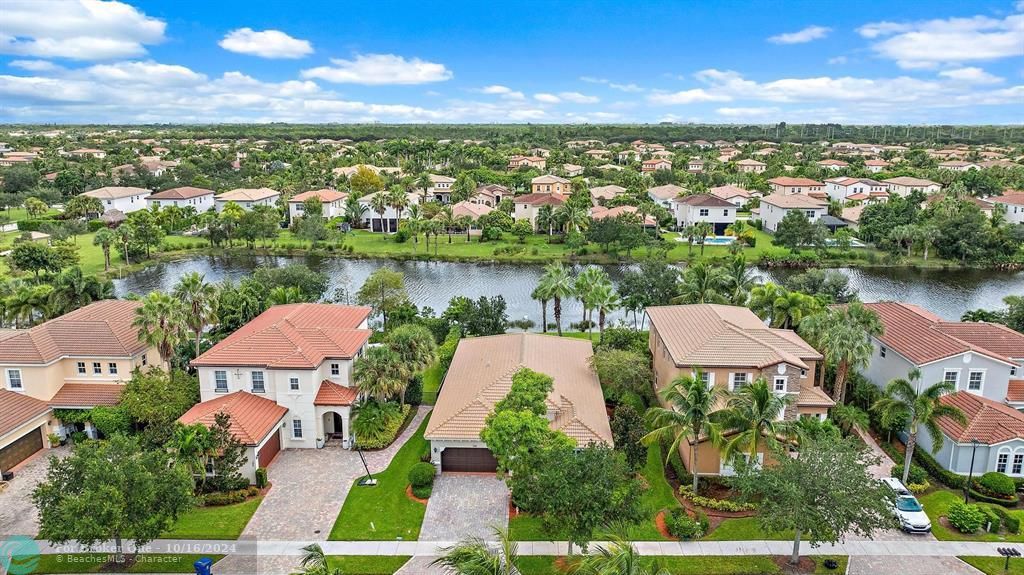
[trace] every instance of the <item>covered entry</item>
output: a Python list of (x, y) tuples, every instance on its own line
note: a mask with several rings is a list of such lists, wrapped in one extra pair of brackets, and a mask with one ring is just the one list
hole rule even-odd
[(447, 447), (441, 453), (441, 468), (443, 472), (497, 472), (497, 460), (487, 448), (463, 448)]

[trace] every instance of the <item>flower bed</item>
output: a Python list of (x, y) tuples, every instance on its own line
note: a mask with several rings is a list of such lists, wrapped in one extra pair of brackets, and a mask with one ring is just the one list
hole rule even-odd
[(742, 503), (728, 500), (711, 498), (702, 496), (695, 493), (689, 485), (682, 485), (679, 489), (679, 494), (694, 505), (700, 507), (712, 510), (733, 513), (754, 511), (757, 505), (750, 503)]

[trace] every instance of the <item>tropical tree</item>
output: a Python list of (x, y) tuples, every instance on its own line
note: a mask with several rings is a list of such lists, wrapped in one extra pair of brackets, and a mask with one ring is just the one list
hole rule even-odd
[(737, 220), (726, 228), (725, 233), (728, 237), (729, 235), (737, 239), (735, 241), (749, 246), (754, 240), (756, 235), (753, 227), (744, 220)]
[(49, 303), (49, 312), (56, 316), (62, 315), (98, 300), (113, 298), (113, 284), (108, 280), (101, 282), (94, 276), (83, 275), (79, 267), (64, 269), (53, 280)]
[(536, 226), (538, 230), (546, 229), (549, 236), (552, 235), (556, 226), (557, 222), (552, 206), (548, 204), (544, 204), (538, 208), (536, 219)]
[(409, 370), (402, 362), (401, 357), (389, 347), (383, 346), (369, 348), (365, 354), (356, 360), (353, 366), (353, 378), (357, 384), (361, 395), (365, 397), (371, 397), (379, 402), (383, 402), (396, 395), (403, 394), (408, 383)]
[(666, 569), (651, 565), (651, 561), (642, 557), (636, 548), (631, 542), (620, 536), (614, 536), (608, 545), (596, 545), (596, 551), (584, 556), (570, 572), (576, 575), (671, 575)]
[(793, 329), (806, 317), (818, 312), (821, 308), (821, 304), (818, 299), (803, 293), (789, 290), (771, 282), (754, 287), (751, 291), (748, 306), (756, 314), (763, 319), (769, 321), (772, 327)]
[(448, 205), (444, 205), (435, 218), (435, 219), (440, 222), (447, 234), (448, 238), (448, 243), (452, 244), (452, 232), (455, 225), (455, 219), (452, 206)]
[(574, 293), (575, 297), (581, 304), (583, 310), (582, 325), (589, 325), (588, 321), (592, 308), (592, 293), (594, 289), (598, 284), (607, 279), (607, 273), (597, 267), (587, 267), (577, 275), (574, 281)]
[(301, 548), (303, 554), (300, 563), (300, 575), (343, 575), (342, 569), (338, 568), (331, 569), (328, 564), (326, 555), (320, 545), (316, 543), (311, 543)]
[(122, 225), (116, 228), (115, 232), (118, 241), (122, 247), (122, 251), (124, 259), (126, 265), (130, 265), (129, 256), (129, 245), (133, 239), (134, 234), (133, 229), (130, 225)]
[(407, 369), (412, 372), (422, 371), (434, 363), (437, 359), (437, 348), (436, 341), (429, 329), (422, 325), (409, 323), (398, 326), (389, 333), (386, 339), (386, 345), (397, 354)]
[(344, 213), (344, 219), (353, 227), (358, 227), (361, 223), (365, 214), (368, 210), (367, 206), (359, 201), (359, 197), (354, 194), (348, 197), (345, 202)]
[(700, 253), (703, 257), (706, 243), (706, 238), (712, 234), (714, 230), (712, 224), (709, 222), (701, 221), (693, 225), (693, 232), (697, 239), (700, 245)]
[(828, 363), (836, 367), (835, 381), (833, 388), (833, 399), (840, 404), (845, 402), (846, 389), (849, 372), (866, 366), (873, 352), (872, 337), (880, 337), (883, 332), (883, 326), (877, 314), (872, 310), (855, 301), (843, 307), (831, 308), (805, 318), (800, 323), (800, 333), (822, 353)]
[(24, 202), (25, 209), (29, 216), (33, 218), (38, 218), (45, 214), (49, 210), (49, 206), (43, 201), (35, 197), (28, 197)]
[(756, 278), (754, 273), (751, 268), (746, 265), (745, 258), (741, 255), (737, 255), (725, 269), (727, 276), (728, 297), (729, 301), (732, 305), (741, 306), (745, 305), (749, 297), (749, 292), (756, 284)]
[(590, 298), (590, 303), (594, 309), (598, 311), (598, 324), (600, 337), (600, 341), (603, 342), (603, 336), (607, 313), (617, 309), (621, 306), (621, 301), (613, 286), (610, 281), (602, 281), (595, 286), (591, 291)]
[(468, 215), (460, 215), (455, 218), (454, 223), (456, 228), (464, 230), (466, 233), (466, 242), (470, 243), (471, 239), (470, 234), (473, 221), (472, 217)]
[(98, 215), (103, 213), (103, 207), (100, 200), (91, 196), (85, 195), (76, 195), (68, 200), (65, 206), (64, 213), (75, 218), (86, 217), (93, 214)]
[(387, 203), (394, 211), (396, 215), (396, 231), (401, 224), (401, 214), (409, 205), (409, 199), (404, 189), (400, 186), (396, 185), (389, 189), (387, 196)]
[(234, 201), (228, 201), (221, 211), (219, 218), (226, 236), (230, 248), (234, 234), (246, 211)]
[(443, 554), (430, 564), (442, 567), (459, 575), (520, 575), (518, 544), (511, 539), (507, 530), (495, 526), (493, 530), (499, 543), (496, 549), (482, 539), (477, 537), (468, 538), (453, 546), (443, 549)]
[(775, 394), (766, 378), (761, 377), (733, 392), (730, 396), (724, 409), (716, 417), (717, 423), (730, 432), (729, 438), (721, 441), (722, 458), (727, 460), (739, 456), (746, 456), (750, 462), (755, 461), (760, 448), (766, 443), (770, 446), (778, 443), (778, 438), (792, 436), (793, 431), (791, 422), (784, 421), (783, 416), (786, 409), (792, 401), (791, 396)]
[(544, 272), (540, 280), (540, 285), (553, 301), (553, 309), (558, 335), (562, 336), (562, 326), (561, 322), (562, 314), (562, 300), (571, 296), (574, 292), (574, 288), (572, 279), (568, 271), (559, 261), (546, 265)]
[(136, 309), (136, 314), (132, 324), (138, 331), (138, 339), (152, 347), (156, 347), (163, 363), (167, 366), (173, 356), (175, 348), (180, 341), (185, 330), (186, 320), (185, 316), (186, 312), (183, 302), (177, 298), (155, 290), (142, 299), (142, 305)]
[(186, 274), (179, 279), (173, 290), (174, 296), (183, 303), (186, 309), (185, 323), (195, 336), (195, 358), (200, 355), (200, 338), (205, 328), (216, 321), (217, 317), (218, 290), (215, 285), (205, 282), (205, 277), (197, 272), (192, 272)]
[(929, 250), (942, 236), (942, 232), (937, 226), (930, 224), (924, 224), (916, 227), (915, 240), (921, 244), (923, 251), (923, 259), (927, 262), (929, 255)]
[(370, 204), (371, 209), (377, 214), (379, 219), (382, 233), (386, 233), (389, 231), (389, 227), (385, 221), (384, 216), (386, 211), (389, 206), (389, 200), (387, 195), (383, 192), (378, 192), (371, 197)]
[(110, 251), (113, 244), (118, 241), (116, 234), (108, 228), (104, 227), (97, 230), (93, 239), (93, 244), (101, 247), (104, 258), (104, 270), (109, 272), (110, 264)]
[(680, 294), (673, 299), (673, 303), (698, 304), (716, 303), (721, 304), (727, 303), (728, 299), (725, 294), (728, 293), (730, 277), (727, 271), (720, 267), (708, 264), (702, 260), (689, 265), (683, 273), (680, 288)]
[(696, 493), (698, 486), (697, 460), (698, 456), (699, 438), (705, 436), (716, 442), (720, 441), (720, 429), (713, 419), (725, 395), (724, 388), (709, 384), (705, 379), (705, 374), (698, 367), (692, 375), (682, 375), (676, 378), (660, 394), (670, 407), (651, 407), (647, 413), (647, 417), (654, 429), (644, 437), (645, 443), (670, 441), (666, 462), (678, 451), (681, 443), (686, 439), (689, 443), (691, 468), (693, 479), (692, 487)]
[(192, 425), (176, 425), (169, 446), (177, 461), (188, 469), (192, 477), (198, 478), (201, 483), (206, 480), (206, 463), (210, 448), (210, 432), (208, 427), (200, 422)]
[(883, 397), (876, 401), (872, 408), (881, 415), (882, 419), (889, 422), (902, 421), (908, 422), (908, 434), (902, 479), (903, 483), (907, 483), (919, 432), (922, 427), (927, 430), (932, 439), (932, 452), (936, 452), (942, 448), (944, 441), (943, 433), (938, 424), (939, 419), (946, 417), (964, 426), (968, 423), (964, 412), (957, 407), (941, 402), (944, 395), (956, 392), (956, 385), (948, 380), (936, 383), (922, 390), (920, 380), (920, 372), (915, 368), (904, 378), (894, 379), (888, 383)]
[(270, 305), (283, 305), (303, 302), (306, 298), (300, 289), (295, 286), (276, 286), (269, 291), (267, 295), (267, 300)]
[(531, 293), (531, 298), (540, 303), (542, 308), (542, 333), (547, 333), (547, 306), (548, 302), (551, 298), (550, 294), (547, 290), (545, 284), (542, 282), (537, 285)]

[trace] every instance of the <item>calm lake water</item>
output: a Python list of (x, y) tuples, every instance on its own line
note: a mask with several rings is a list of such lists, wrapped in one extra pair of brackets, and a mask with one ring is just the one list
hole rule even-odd
[[(388, 267), (403, 272), (411, 299), (416, 305), (432, 307), (438, 313), (446, 308), (449, 300), (458, 294), (470, 297), (501, 295), (506, 299), (510, 320), (527, 317), (540, 324), (540, 306), (529, 297), (542, 273), (542, 266), (534, 264), (467, 263), (277, 256), (232, 256), (228, 257), (200, 256), (155, 265), (114, 282), (119, 297), (131, 293), (143, 294), (155, 290), (169, 290), (183, 274), (194, 271), (204, 274), (207, 280), (213, 282), (229, 278), (236, 281), (249, 275), (259, 264), (282, 266), (292, 263), (303, 263), (331, 277), (330, 294), (340, 287), (354, 294), (369, 274), (380, 267)], [(1024, 272), (1009, 273), (973, 270), (914, 270), (902, 268), (838, 268), (850, 277), (851, 286), (858, 290), (863, 301), (896, 300), (918, 304), (947, 319), (956, 320), (967, 309), (1002, 307), (1002, 297), (1013, 294), (1024, 294)], [(563, 303), (563, 325), (580, 320), (582, 310), (575, 301)], [(762, 277), (778, 282), (791, 271), (757, 270)], [(621, 266), (606, 266), (610, 275), (616, 281), (626, 268)]]

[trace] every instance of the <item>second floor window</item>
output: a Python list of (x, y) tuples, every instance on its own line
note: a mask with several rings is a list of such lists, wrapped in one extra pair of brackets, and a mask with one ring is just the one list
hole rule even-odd
[(77, 362), (77, 370), (78, 374), (83, 375), (84, 375), (88, 372), (86, 370), (86, 366), (85, 362)]
[(786, 385), (787, 381), (784, 376), (778, 376), (774, 378), (774, 391), (779, 392), (786, 392)]
[(709, 209), (700, 209), (699, 212), (699, 216), (701, 217), (705, 217), (709, 216)]
[(294, 391), (298, 391), (300, 388), (299, 381), (299, 377), (289, 377), (289, 384), (290, 390)]
[(252, 393), (265, 393), (265, 386), (264, 375), (262, 371), (251, 371)]
[(102, 373), (102, 364), (99, 362), (93, 362), (92, 367), (94, 375), (101, 375)]
[(118, 368), (117, 363), (113, 362), (109, 362), (111, 363), (108, 363), (108, 370), (109, 374), (113, 375), (117, 375), (118, 373)]
[(214, 371), (215, 387), (215, 392), (221, 393), (225, 393), (228, 389), (227, 371)]
[(733, 389), (738, 391), (739, 390), (748, 383), (746, 373), (734, 373), (733, 376)]
[(982, 389), (984, 380), (984, 371), (971, 371), (969, 375), (968, 386), (968, 390), (973, 391), (979, 391)]
[(332, 376), (336, 376), (340, 375), (340, 365), (337, 363), (331, 363), (330, 366), (330, 372)]
[(23, 384), (21, 375), (21, 371), (18, 369), (8, 369), (7, 372), (8, 387), (13, 390), (19, 390), (23, 389)]

